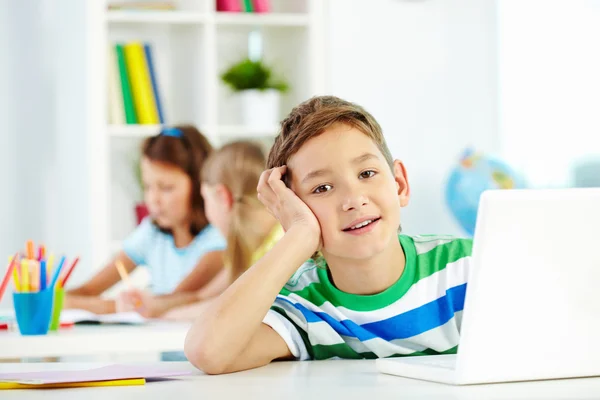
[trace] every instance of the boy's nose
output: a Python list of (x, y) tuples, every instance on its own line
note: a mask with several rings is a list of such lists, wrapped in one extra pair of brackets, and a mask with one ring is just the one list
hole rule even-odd
[(364, 206), (368, 205), (368, 200), (367, 196), (361, 194), (357, 196), (353, 196), (346, 198), (342, 205), (342, 211), (358, 210)]

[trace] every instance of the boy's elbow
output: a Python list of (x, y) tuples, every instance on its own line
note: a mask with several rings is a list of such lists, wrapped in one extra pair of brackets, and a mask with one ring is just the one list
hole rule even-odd
[(193, 335), (188, 334), (185, 341), (184, 350), (185, 355), (189, 362), (197, 368), (207, 374), (214, 375), (227, 373), (227, 366), (222, 357), (221, 357), (214, 351), (215, 347), (210, 345), (209, 341), (198, 338), (194, 338)]

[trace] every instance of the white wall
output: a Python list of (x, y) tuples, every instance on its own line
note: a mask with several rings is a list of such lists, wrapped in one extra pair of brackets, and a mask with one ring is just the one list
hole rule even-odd
[(328, 13), (330, 41), (329, 48), (330, 76), (332, 93), (365, 106), (381, 124), (393, 155), (404, 161), (407, 168), (412, 191), (411, 203), (404, 212), (402, 224), (406, 233), (441, 233), (464, 234), (448, 212), (444, 202), (444, 182), (465, 147), (472, 146), (478, 149), (494, 153), (498, 151), (496, 69), (496, 0), (428, 0), (420, 1), (386, 0), (332, 0)]
[(0, 265), (4, 265), (3, 257), (13, 251), (16, 244), (14, 239), (15, 231), (19, 231), (23, 228), (18, 224), (18, 220), (15, 215), (16, 203), (15, 199), (17, 186), (17, 177), (12, 171), (16, 166), (16, 135), (12, 134), (16, 130), (13, 108), (14, 102), (11, 98), (13, 87), (12, 73), (15, 68), (14, 57), (6, 57), (11, 53), (13, 40), (16, 34), (14, 25), (10, 23), (11, 19), (8, 13), (8, 4), (3, 4), (0, 14), (0, 56), (2, 60), (0, 64), (0, 119), (2, 123), (0, 134), (0, 187), (2, 191), (0, 198), (0, 219), (1, 223), (0, 234)]
[(498, 3), (500, 44), (499, 48), (500, 106), (500, 123), (503, 153), (516, 166), (525, 172), (532, 185), (540, 187), (571, 185), (571, 168), (577, 161), (594, 155), (596, 160), (596, 173), (600, 175), (598, 164), (600, 157), (600, 52), (600, 2), (595, 0), (523, 0), (518, 2), (502, 1)]
[[(0, 266), (4, 265), (4, 257), (14, 250), (16, 243), (14, 239), (15, 231), (22, 230), (15, 215), (16, 205), (15, 197), (16, 183), (16, 175), (12, 172), (16, 164), (16, 137), (13, 133), (15, 129), (15, 120), (13, 114), (13, 102), (10, 97), (13, 90), (11, 77), (14, 70), (14, 63), (12, 58), (6, 56), (12, 48), (12, 40), (15, 35), (14, 28), (10, 21), (8, 6), (3, 4), (0, 14), (0, 56), (3, 60), (0, 64), (0, 120), (4, 122), (0, 134), (0, 186), (3, 191), (0, 197)], [(10, 293), (9, 291), (0, 302), (0, 308), (12, 304)], [(0, 267), (0, 271), (5, 270)]]
[(54, 53), (56, 58), (55, 69), (53, 76), (56, 86), (54, 98), (55, 116), (55, 128), (54, 147), (52, 163), (53, 169), (48, 192), (54, 194), (47, 199), (45, 216), (47, 221), (45, 236), (55, 249), (66, 255), (71, 260), (76, 256), (81, 256), (81, 262), (71, 281), (78, 281), (87, 275), (85, 269), (91, 269), (92, 263), (91, 245), (93, 238), (91, 221), (94, 217), (94, 209), (90, 197), (96, 193), (91, 189), (94, 182), (90, 182), (90, 171), (94, 162), (93, 151), (90, 147), (90, 114), (88, 110), (90, 106), (90, 87), (101, 79), (93, 74), (94, 69), (89, 60), (89, 53), (95, 49), (88, 45), (87, 13), (94, 7), (102, 7), (102, 2), (85, 2), (74, 0), (62, 0), (54, 3)]
[[(24, 247), (26, 240), (31, 239), (38, 243), (45, 243), (52, 251), (72, 257), (80, 254), (85, 268), (89, 263), (91, 237), (90, 222), (94, 212), (89, 209), (88, 191), (85, 185), (89, 185), (88, 145), (85, 134), (87, 94), (90, 78), (86, 75), (85, 40), (85, 14), (88, 9), (86, 2), (76, 1), (31, 0), (27, 1), (3, 1), (0, 6), (0, 52), (2, 59), (0, 63), (0, 118), (2, 125), (0, 136), (0, 186), (3, 190), (0, 200), (0, 260)], [(4, 296), (0, 309), (10, 303), (10, 296)]]
[[(49, 162), (53, 152), (52, 143), (54, 132), (53, 82), (51, 78), (50, 58), (47, 46), (49, 29), (47, 0), (22, 2), (2, 2), (0, 16), (0, 53), (2, 57), (0, 76), (0, 87), (2, 91), (0, 99), (0, 119), (3, 123), (0, 138), (0, 186), (3, 190), (0, 200), (0, 220), (2, 224), (0, 231), (0, 260), (24, 247), (26, 239), (43, 240), (46, 224), (44, 212), (47, 195), (46, 186), (49, 170)], [(10, 296), (5, 296), (2, 305), (10, 303)], [(5, 261), (0, 261), (0, 265), (4, 265)]]

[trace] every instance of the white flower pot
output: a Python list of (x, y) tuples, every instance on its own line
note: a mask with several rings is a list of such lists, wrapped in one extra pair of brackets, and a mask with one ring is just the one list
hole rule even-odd
[(241, 108), (242, 123), (247, 128), (255, 130), (271, 130), (278, 124), (279, 120), (280, 94), (277, 90), (270, 89), (265, 91), (253, 90), (245, 90), (239, 93)]

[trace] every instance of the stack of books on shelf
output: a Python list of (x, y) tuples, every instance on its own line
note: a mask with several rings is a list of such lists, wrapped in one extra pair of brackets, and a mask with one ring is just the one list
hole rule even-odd
[(157, 77), (152, 55), (153, 51), (150, 43), (130, 42), (125, 44), (117, 43), (109, 47), (108, 65), (108, 88), (109, 124), (161, 124), (165, 123), (163, 110)]
[(270, 4), (270, 0), (216, 0), (218, 12), (244, 12), (265, 13), (270, 12), (271, 8)]

